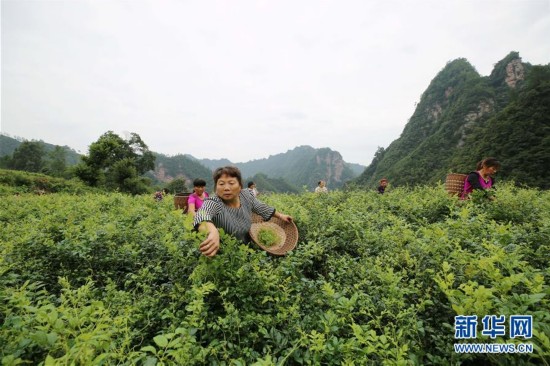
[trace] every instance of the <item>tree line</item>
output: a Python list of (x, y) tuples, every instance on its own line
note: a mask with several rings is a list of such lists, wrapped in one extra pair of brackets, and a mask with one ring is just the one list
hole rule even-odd
[(67, 166), (67, 152), (62, 146), (55, 146), (52, 151), (47, 152), (44, 143), (37, 141), (24, 141), (15, 148), (12, 155), (6, 155), (0, 158), (0, 168), (47, 174), (54, 177), (69, 178), (78, 178), (89, 186), (101, 188), (110, 191), (117, 191), (134, 194), (140, 194), (149, 192), (153, 189), (151, 180), (143, 176), (146, 172), (155, 169), (155, 156), (137, 133), (131, 133), (130, 138), (126, 140), (109, 130), (89, 146), (88, 155), (81, 156), (80, 161), (75, 165)]

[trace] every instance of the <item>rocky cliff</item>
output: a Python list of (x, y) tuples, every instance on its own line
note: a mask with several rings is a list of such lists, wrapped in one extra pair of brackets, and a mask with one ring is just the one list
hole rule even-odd
[[(508, 145), (512, 131), (500, 121), (511, 117), (506, 113), (529, 93), (535, 93), (529, 81), (532, 76), (532, 65), (523, 62), (518, 52), (512, 52), (496, 64), (490, 76), (482, 77), (466, 59), (458, 59), (450, 62), (437, 74), (421, 97), (416, 109), (399, 138), (392, 142), (387, 148), (379, 150), (372, 162), (355, 182), (373, 187), (380, 178), (387, 177), (393, 185), (436, 183), (445, 179), (445, 175), (451, 171), (471, 171), (481, 158), (499, 153), (498, 158), (504, 159), (507, 153), (499, 150), (499, 146)], [(550, 156), (550, 152), (543, 141), (548, 134), (548, 115), (545, 110), (529, 117), (525, 116), (516, 121), (516, 125), (532, 117), (538, 120), (532, 127), (540, 133), (541, 140), (534, 141), (528, 137), (533, 131), (516, 129), (513, 134), (515, 142), (529, 150), (524, 141), (531, 141)], [(543, 90), (535, 92), (538, 98), (529, 105), (530, 109), (538, 111), (546, 102)], [(508, 138), (504, 134), (499, 142), (491, 138), (491, 134), (500, 134), (501, 130), (510, 133)], [(535, 79), (544, 79), (545, 67), (541, 67), (543, 71)], [(546, 88), (546, 84), (539, 82), (538, 88)], [(510, 174), (508, 170), (503, 176)], [(491, 145), (485, 142), (492, 141)]]
[(241, 170), (243, 179), (249, 179), (261, 173), (274, 181), (269, 184), (276, 186), (272, 191), (284, 191), (293, 192), (301, 190), (304, 185), (309, 189), (313, 189), (319, 180), (325, 180), (331, 189), (340, 188), (348, 181), (358, 176), (356, 168), (365, 169), (360, 165), (351, 166), (345, 162), (339, 152), (326, 148), (316, 149), (309, 146), (301, 146), (280, 154), (272, 155), (267, 158), (254, 160), (243, 163), (234, 163), (226, 159), (213, 160), (207, 159), (199, 159), (190, 155), (180, 155), (169, 157), (157, 153), (154, 173), (150, 172), (149, 176), (156, 182), (168, 182), (176, 178), (184, 179), (189, 187), (194, 178), (203, 178), (211, 185), (212, 170), (221, 166), (232, 165), (236, 166)]
[(264, 173), (270, 177), (281, 178), (293, 185), (299, 188), (305, 186), (310, 190), (317, 186), (318, 180), (326, 180), (329, 189), (341, 188), (348, 181), (358, 176), (353, 170), (343, 159), (340, 153), (327, 148), (316, 149), (309, 146), (301, 146), (283, 153), (271, 156), (267, 158), (255, 160), (245, 163), (241, 163), (235, 164), (241, 169), (243, 176), (250, 177), (260, 173)]

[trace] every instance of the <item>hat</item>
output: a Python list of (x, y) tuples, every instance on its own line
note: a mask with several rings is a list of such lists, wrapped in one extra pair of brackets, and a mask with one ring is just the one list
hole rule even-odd
[[(269, 221), (263, 221), (262, 217), (256, 214), (252, 214), (252, 224), (249, 233), (253, 242), (269, 253), (280, 256), (284, 255), (288, 252), (295, 248), (298, 240), (298, 231), (296, 226), (293, 221), (289, 223), (273, 216)], [(275, 243), (271, 246), (267, 246), (260, 243), (259, 234), (262, 229), (267, 229), (274, 233), (278, 237)]]

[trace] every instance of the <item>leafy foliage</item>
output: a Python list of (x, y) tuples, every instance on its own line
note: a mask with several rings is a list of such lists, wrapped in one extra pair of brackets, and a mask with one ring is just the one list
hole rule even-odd
[(66, 158), (66, 154), (67, 156), (66, 150), (59, 146), (56, 146), (53, 150), (48, 153), (49, 160), (44, 170), (48, 175), (59, 177), (63, 177), (66, 176), (67, 167)]
[(38, 173), (32, 173), (19, 171), (0, 169), (0, 195), (7, 194), (38, 193), (57, 193), (61, 192), (74, 194), (78, 194), (88, 192), (99, 192), (94, 189), (83, 184), (80, 180), (76, 179), (66, 180), (68, 179), (58, 178)]
[(166, 186), (164, 187), (170, 192), (176, 194), (176, 193), (191, 192), (192, 190), (193, 189), (187, 187), (189, 186), (187, 185), (185, 180), (181, 178), (177, 178), (164, 185)]
[(44, 166), (43, 156), (44, 154), (44, 150), (42, 146), (39, 142), (33, 141), (24, 141), (16, 148), (13, 154), (9, 167), (16, 170), (22, 170), (36, 173), (41, 172)]
[(75, 175), (91, 186), (100, 186), (113, 190), (117, 189), (121, 191), (135, 194), (144, 193), (149, 190), (150, 182), (140, 176), (154, 168), (155, 157), (137, 133), (132, 133), (129, 140), (124, 140), (110, 130), (89, 146), (89, 155), (82, 157), (82, 163), (74, 168)]
[[(447, 195), (442, 187), (395, 188), (385, 194), (356, 191), (293, 195), (276, 194), (263, 197), (266, 202), (293, 216), (301, 234), (297, 248), (284, 257), (272, 257), (252, 245), (246, 245), (223, 233), (221, 251), (211, 260), (198, 253), (199, 235), (191, 230), (191, 218), (182, 216), (168, 199), (156, 202), (149, 196), (129, 196), (117, 193), (104, 194), (6, 195), (0, 201), (0, 337), (2, 364), (51, 364), (228, 365), (340, 365), (344, 364), (433, 365), (449, 364), (526, 365), (544, 364), (550, 355), (550, 312), (548, 256), (550, 239), (550, 194), (546, 191), (519, 188), (504, 184), (496, 192), (494, 201), (459, 201)], [(455, 354), (452, 349), (454, 316), (460, 314), (530, 314), (534, 321), (534, 354)]]
[(274, 230), (270, 228), (261, 228), (258, 233), (258, 239), (259, 243), (265, 246), (272, 246), (276, 244), (279, 244), (281, 240), (280, 238)]

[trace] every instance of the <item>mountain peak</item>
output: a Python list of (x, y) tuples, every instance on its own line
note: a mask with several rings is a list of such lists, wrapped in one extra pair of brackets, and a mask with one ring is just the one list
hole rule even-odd
[[(550, 66), (533, 66), (522, 62), (518, 52), (512, 52), (496, 64), (490, 76), (482, 77), (466, 59), (458, 59), (448, 62), (430, 83), (401, 135), (385, 149), (380, 149), (371, 163), (358, 179), (356, 183), (374, 185), (382, 177), (387, 177), (394, 185), (434, 183), (443, 180), (449, 171), (460, 172), (472, 171), (479, 160), (487, 156), (496, 156), (508, 168), (498, 175), (511, 177), (518, 176), (525, 179), (519, 172), (532, 171), (529, 182), (540, 187), (546, 186), (547, 179), (542, 179), (548, 170), (543, 167), (541, 156), (550, 156), (544, 141), (545, 129), (549, 128), (548, 119), (550, 104), (544, 96), (549, 92), (550, 83), (538, 82), (539, 88), (531, 87), (531, 80), (550, 80)], [(509, 171), (514, 165), (516, 172)]]
[(524, 81), (526, 72), (528, 65), (523, 63), (518, 51), (513, 51), (500, 61), (496, 63), (489, 77), (492, 84), (497, 87), (500, 86), (506, 86), (513, 89), (520, 83)]

